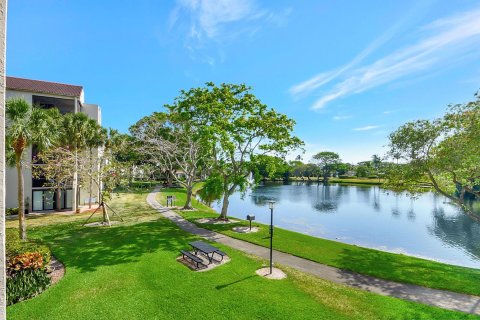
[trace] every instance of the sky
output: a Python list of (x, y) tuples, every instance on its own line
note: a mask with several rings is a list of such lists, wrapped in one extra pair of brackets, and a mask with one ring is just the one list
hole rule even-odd
[(339, 1), (180, 0), (176, 1), (137, 0), (133, 1), (9, 0), (7, 36), (7, 75), (42, 80), (82, 85), (85, 91), (85, 102), (99, 104), (102, 109), (103, 125), (128, 132), (128, 127), (142, 117), (163, 109), (164, 104), (172, 103), (180, 90), (203, 86), (205, 82), (226, 83), (245, 83), (253, 88), (253, 93), (264, 103), (296, 120), (295, 134), (305, 142), (304, 161), (310, 161), (313, 154), (325, 150), (338, 152), (343, 161), (353, 163), (370, 159), (373, 154), (385, 155), (389, 133), (407, 121), (440, 117), (450, 104), (471, 101), (480, 87), (480, 2), (467, 0)]

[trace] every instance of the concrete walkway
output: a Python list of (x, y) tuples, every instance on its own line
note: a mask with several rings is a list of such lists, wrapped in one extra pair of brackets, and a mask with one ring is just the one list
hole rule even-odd
[[(394, 282), (335, 268), (274, 250), (273, 255), (274, 261), (278, 263), (319, 277), (326, 280), (387, 296), (390, 296), (447, 309), (480, 315), (480, 297), (429, 288), (408, 284)], [(184, 219), (179, 215), (173, 211), (160, 205), (156, 200), (156, 196), (160, 189), (156, 188), (153, 192), (148, 195), (147, 200), (150, 205), (165, 217), (172, 221), (185, 231), (199, 236), (211, 241), (217, 242), (231, 247), (249, 254), (255, 255), (268, 260), (269, 258), (269, 249), (264, 247), (240, 240), (229, 237), (225, 235), (201, 228), (194, 224)]]

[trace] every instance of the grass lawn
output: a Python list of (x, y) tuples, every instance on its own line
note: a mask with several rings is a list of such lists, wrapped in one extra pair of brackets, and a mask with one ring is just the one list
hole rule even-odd
[(287, 268), (289, 278), (279, 281), (267, 280), (255, 275), (254, 271), (266, 263), (227, 247), (218, 245), (233, 258), (229, 263), (207, 272), (195, 273), (176, 261), (179, 249), (188, 248), (187, 242), (197, 239), (182, 231), (169, 221), (161, 217), (145, 203), (146, 193), (137, 192), (132, 194), (125, 194), (111, 203), (125, 218), (127, 222), (108, 228), (89, 228), (80, 226), (80, 219), (76, 216), (61, 217), (61, 223), (56, 223), (54, 217), (48, 216), (35, 219), (35, 227), (30, 220), (29, 237), (49, 245), (54, 255), (66, 264), (66, 276), (58, 283), (37, 297), (8, 307), (7, 312), (9, 319), (195, 319), (202, 318), (221, 319), (474, 319), (474, 316), (440, 309), (373, 294), (331, 283)]
[[(275, 231), (274, 248), (281, 251), (328, 265), (385, 279), (401, 282), (411, 283), (432, 288), (442, 289), (464, 293), (480, 295), (480, 270), (455, 266), (403, 255), (384, 252), (306, 235), (282, 229), (276, 227)], [(269, 234), (267, 226), (256, 223), (253, 224), (260, 227), (260, 232), (249, 234), (236, 233), (231, 230), (236, 225), (249, 225), (245, 220), (236, 224), (222, 225), (210, 225), (202, 224), (201, 226), (208, 229), (223, 233), (229, 236), (251, 242), (265, 247), (269, 246)], [(193, 222), (199, 218), (208, 216), (213, 217), (219, 216), (216, 211), (196, 201), (192, 204), (199, 210), (188, 212), (179, 211), (185, 218)], [(163, 189), (160, 195), (160, 202), (165, 203), (165, 194), (176, 194), (178, 204), (182, 204), (185, 195), (183, 190), (175, 189)]]

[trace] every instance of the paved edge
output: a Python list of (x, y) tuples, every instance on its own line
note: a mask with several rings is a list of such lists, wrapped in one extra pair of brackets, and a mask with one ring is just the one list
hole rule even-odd
[[(326, 280), (386, 296), (389, 296), (438, 307), (446, 309), (480, 315), (480, 297), (408, 284), (390, 281), (339, 269), (301, 258), (285, 253), (273, 250), (274, 261), (286, 266), (294, 268), (300, 271), (314, 275)], [(147, 203), (165, 217), (173, 222), (183, 230), (199, 236), (211, 241), (217, 242), (231, 247), (249, 254), (255, 255), (265, 259), (269, 259), (269, 249), (264, 247), (201, 228), (183, 218), (175, 212), (159, 204), (155, 197), (161, 189), (157, 186), (147, 197)]]

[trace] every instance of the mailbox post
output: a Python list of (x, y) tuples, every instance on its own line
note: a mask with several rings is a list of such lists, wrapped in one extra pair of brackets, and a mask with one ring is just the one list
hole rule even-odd
[(275, 201), (271, 200), (269, 202), (269, 207), (271, 215), (270, 230), (270, 274), (272, 274), (273, 263), (272, 259), (273, 255), (273, 212)]
[(252, 221), (255, 220), (255, 216), (253, 215), (247, 215), (247, 219), (250, 223), (250, 232), (252, 228)]

